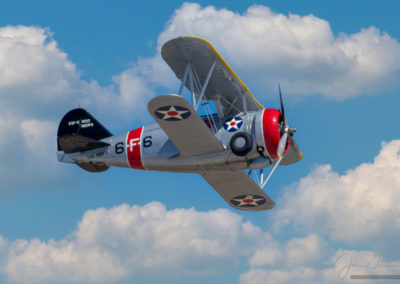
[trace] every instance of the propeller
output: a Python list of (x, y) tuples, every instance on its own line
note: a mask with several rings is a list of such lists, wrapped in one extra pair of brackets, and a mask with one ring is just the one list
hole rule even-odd
[(296, 131), (296, 129), (288, 126), (287, 123), (285, 114), (284, 109), (282, 97), (280, 85), (278, 84), (280, 100), (281, 111), (283, 120), (281, 135), (281, 138), (278, 145), (277, 154), (280, 159), (284, 153), (287, 147), (288, 139), (288, 135), (292, 136)]
[(295, 128), (292, 128), (287, 125), (287, 122), (284, 109), (281, 91), (280, 85), (278, 83), (280, 100), (282, 119), (281, 137), (277, 149), (278, 160), (274, 161), (274, 165), (265, 180), (261, 183), (261, 177), (259, 185), (263, 189), (282, 160), (287, 151), (288, 143), (294, 151), (298, 153), (298, 159), (294, 161), (292, 156), (291, 159), (291, 163), (295, 162), (302, 158), (303, 156), (298, 147), (296, 143), (292, 137), (296, 130)]

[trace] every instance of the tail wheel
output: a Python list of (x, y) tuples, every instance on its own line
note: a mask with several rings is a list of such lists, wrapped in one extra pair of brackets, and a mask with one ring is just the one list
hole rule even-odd
[(239, 156), (244, 156), (250, 152), (253, 147), (253, 140), (250, 134), (249, 134), (245, 132), (239, 132), (234, 135), (233, 136), (230, 141), (230, 146), (233, 153)]

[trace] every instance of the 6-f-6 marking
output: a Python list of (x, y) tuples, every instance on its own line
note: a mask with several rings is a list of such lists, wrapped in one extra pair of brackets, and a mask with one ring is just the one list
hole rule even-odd
[[(130, 140), (128, 142), (127, 148), (129, 148), (129, 151), (132, 151), (134, 147), (141, 144), (139, 141), (139, 138), (134, 138)], [(119, 142), (115, 144), (115, 150), (116, 154), (120, 154), (124, 153), (124, 142)], [(151, 138), (153, 137), (149, 136), (147, 136), (143, 138), (143, 146), (146, 148), (151, 147), (152, 143)]]
[(129, 144), (127, 145), (127, 149), (129, 146), (129, 151), (133, 152), (131, 151), (133, 151), (133, 147), (137, 146), (141, 144), (140, 142), (140, 138), (134, 138), (129, 140)]

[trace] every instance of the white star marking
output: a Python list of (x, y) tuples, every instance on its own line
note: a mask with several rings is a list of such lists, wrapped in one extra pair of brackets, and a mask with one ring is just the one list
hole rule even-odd
[[(246, 195), (246, 197), (244, 198), (236, 199), (232, 199), (232, 201), (234, 201), (241, 202), (236, 206), (250, 205), (258, 206), (257, 202), (260, 201), (264, 200), (264, 198), (259, 198), (255, 199), (254, 200), (253, 195)], [(246, 202), (243, 201), (247, 200), (246, 201)]]
[(181, 115), (182, 114), (184, 114), (190, 111), (185, 110), (183, 111), (180, 111), (176, 110), (174, 106), (170, 106), (170, 109), (165, 111), (157, 110), (158, 113), (164, 114), (164, 117), (161, 119), (165, 120), (169, 118), (176, 118), (181, 120), (183, 119)]
[(234, 118), (230, 119), (232, 120), (226, 122), (225, 124), (227, 125), (227, 131), (228, 131), (233, 128), (236, 130), (240, 129), (238, 127), (238, 123), (242, 122), (240, 121), (242, 120), (237, 120)]

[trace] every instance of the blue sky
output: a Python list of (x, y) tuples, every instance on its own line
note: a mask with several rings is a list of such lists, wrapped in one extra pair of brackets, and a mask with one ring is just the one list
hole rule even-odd
[[(52, 1), (3, 1), (0, 5), (0, 126), (3, 134), (0, 143), (0, 280), (4, 283), (188, 283), (264, 283), (267, 278), (273, 283), (337, 283), (350, 282), (348, 275), (341, 277), (340, 272), (351, 258), (355, 264), (350, 272), (362, 274), (400, 274), (400, 257), (396, 238), (399, 234), (400, 164), (398, 122), (400, 59), (399, 4), (395, 1), (343, 1), (273, 1), (232, 3), (227, 1), (210, 2), (152, 1), (147, 2), (115, 1), (56, 2)], [(70, 165), (57, 163), (55, 153), (56, 127), (64, 113), (80, 104), (86, 108), (112, 132), (118, 134), (153, 121), (146, 111), (147, 102), (154, 96), (178, 91), (179, 83), (159, 56), (159, 49), (163, 42), (178, 35), (202, 36), (211, 42), (264, 106), (279, 108), (276, 83), (281, 82), (289, 124), (298, 129), (295, 138), (305, 157), (301, 162), (289, 167), (281, 167), (273, 177), (266, 191), (278, 204), (272, 211), (247, 213), (231, 209), (208, 184), (196, 175), (156, 173), (114, 168), (100, 174), (90, 174)], [(379, 269), (365, 263), (382, 263)]]

